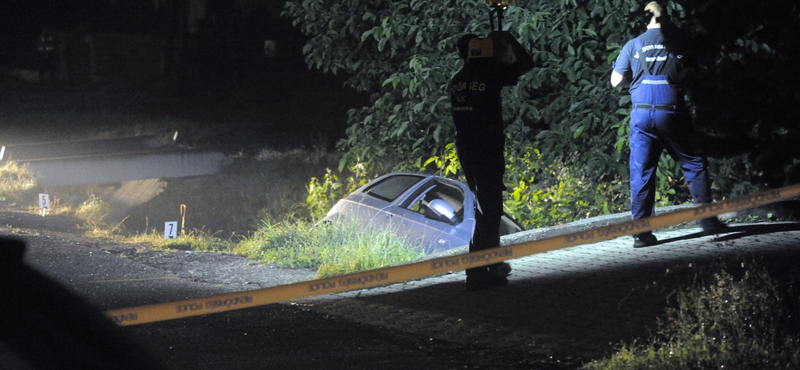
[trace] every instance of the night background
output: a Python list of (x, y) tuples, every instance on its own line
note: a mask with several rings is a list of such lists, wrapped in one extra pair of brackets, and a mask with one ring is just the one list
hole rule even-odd
[[(144, 102), (126, 101), (128, 109), (149, 111), (192, 121), (192, 127), (171, 127), (164, 130), (181, 130), (183, 139), (191, 140), (193, 131), (202, 126), (207, 132), (189, 144), (253, 151), (266, 145), (331, 145), (345, 134), (347, 108), (364, 102), (364, 97), (342, 88), (342, 77), (308, 69), (301, 51), (306, 38), (279, 14), (285, 1), (219, 1), (215, 0), (117, 1), (32, 1), (10, 0), (0, 5), (0, 66), (9, 71), (20, 70), (37, 71), (40, 63), (36, 52), (37, 38), (46, 26), (51, 31), (59, 60), (54, 68), (55, 81), (50, 90), (70, 88), (92, 91), (94, 85), (112, 86), (118, 91), (150, 95)], [(5, 137), (5, 143), (26, 139)]]
[[(202, 147), (222, 152), (231, 163), (216, 175), (143, 179), (152, 197), (116, 210), (116, 220), (98, 213), (77, 217), (84, 205), (102, 207), (133, 181), (58, 187), (41, 185), (1, 194), (4, 231), (35, 241), (45, 269), (63, 268), (64, 281), (77, 284), (104, 307), (209, 293), (255, 282), (232, 263), (221, 269), (221, 258), (266, 258), (246, 265), (252, 277), (268, 279), (289, 272), (315, 273), (304, 253), (280, 266), (265, 252), (294, 250), (297, 245), (343, 250), (327, 240), (299, 243), (305, 230), (326, 230), (314, 223), (354, 187), (389, 171), (429, 172), (459, 178), (446, 83), (461, 65), (455, 54), (455, 40), (466, 31), (488, 34), (487, 7), (479, 0), (315, 0), (288, 2), (281, 0), (4, 0), (0, 5), (0, 145), (153, 135), (183, 152)], [(655, 348), (627, 358), (657, 353), (667, 362), (675, 356), (704, 370), (727, 355), (726, 367), (754, 359), (752, 368), (784, 363), (796, 369), (800, 355), (800, 323), (797, 256), (797, 199), (728, 219), (736, 231), (709, 236), (684, 223), (657, 231), (670, 236), (655, 248), (632, 248), (627, 235), (599, 249), (590, 244), (518, 262), (510, 285), (479, 296), (463, 294), (463, 276), (449, 273), (427, 288), (403, 283), (409, 291), (370, 298), (397, 310), (388, 314), (372, 305), (359, 305), (347, 319), (310, 305), (268, 305), (259, 310), (137, 327), (133, 332), (175, 368), (200, 367), (374, 368), (378, 360), (388, 368), (570, 369), (619, 350), (621, 341), (639, 343), (652, 336)], [(630, 93), (607, 83), (613, 60), (626, 41), (642, 32), (642, 2), (630, 0), (516, 0), (507, 12), (506, 24), (532, 54), (537, 66), (506, 93), (508, 195), (503, 206), (531, 233), (567, 225), (585, 233), (594, 219), (629, 216), (628, 151)], [(800, 182), (800, 72), (800, 7), (796, 0), (671, 0), (668, 8), (682, 18), (664, 32), (701, 66), (688, 90), (698, 141), (709, 156), (715, 200), (725, 200)], [(658, 207), (687, 206), (691, 200), (678, 166), (665, 155), (658, 166)], [(157, 288), (130, 289), (106, 283), (117, 273), (127, 280), (145, 270), (158, 272)], [(53, 61), (44, 81), (37, 40), (45, 28), (53, 36)], [(185, 219), (190, 241), (163, 238), (165, 223)], [(523, 329), (523, 336), (509, 330), (519, 350), (495, 350), (502, 328)], [(42, 218), (34, 201), (43, 191), (62, 203)], [(216, 260), (203, 267), (226, 278), (206, 280), (195, 273), (198, 256)], [(398, 325), (388, 328), (349, 320), (367, 316)], [(140, 250), (128, 242), (143, 234), (157, 240)], [(45, 347), (31, 330), (34, 344), (26, 349), (34, 360)], [(770, 260), (769, 273), (785, 279), (771, 283), (758, 262)], [(27, 280), (1, 265), (11, 259), (0, 258), (0, 274)], [(159, 280), (180, 269), (188, 270), (180, 279)], [(12, 339), (26, 331), (1, 325)], [(26, 183), (22, 171), (9, 174), (14, 183)], [(297, 281), (290, 274), (268, 283), (281, 284)], [(666, 328), (656, 324), (667, 308)], [(131, 273), (117, 267), (131, 259)], [(67, 263), (79, 254), (83, 265)], [(420, 322), (433, 333), (416, 331)], [(694, 357), (710, 356), (709, 366)], [(21, 283), (22, 291), (42, 293)], [(359, 294), (352, 302), (371, 302)]]

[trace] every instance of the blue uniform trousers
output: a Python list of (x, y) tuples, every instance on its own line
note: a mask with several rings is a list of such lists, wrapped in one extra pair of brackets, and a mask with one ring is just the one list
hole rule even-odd
[(630, 132), (631, 149), (630, 160), (630, 176), (632, 219), (638, 219), (652, 216), (654, 212), (656, 181), (655, 171), (661, 154), (664, 148), (680, 166), (688, 183), (690, 192), (696, 203), (711, 203), (710, 184), (705, 157), (697, 153), (692, 143), (694, 134), (688, 114), (680, 112), (650, 109), (635, 108), (631, 111)]

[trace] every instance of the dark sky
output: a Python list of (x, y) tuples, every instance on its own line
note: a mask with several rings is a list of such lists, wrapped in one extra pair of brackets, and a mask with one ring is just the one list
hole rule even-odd
[(2, 18), (4, 30), (13, 34), (37, 32), (45, 22), (52, 23), (82, 21), (89, 20), (101, 14), (97, 10), (102, 8), (100, 0), (83, 0), (77, 1), (55, 0), (50, 1), (38, 0), (4, 0), (0, 6), (0, 13)]
[[(164, 32), (165, 22), (175, 14), (174, 8), (181, 2), (187, 2), (179, 0), (162, 0), (159, 6), (152, 0), (3, 0), (0, 4), (0, 28), (5, 35), (13, 35), (37, 33), (41, 30), (42, 25), (46, 23), (57, 26), (72, 25), (78, 23), (84, 23), (101, 31), (127, 32), (156, 34)], [(216, 18), (235, 17), (240, 20), (256, 16), (263, 24), (281, 22), (279, 13), (285, 0), (206, 0), (206, 13), (217, 13)]]

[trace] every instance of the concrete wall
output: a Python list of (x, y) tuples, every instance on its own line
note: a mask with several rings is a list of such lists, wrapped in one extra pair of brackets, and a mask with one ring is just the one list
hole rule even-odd
[(231, 157), (213, 150), (169, 150), (149, 153), (64, 158), (24, 161), (20, 163), (27, 163), (29, 170), (38, 178), (40, 185), (53, 186), (64, 186), (85, 184), (108, 183), (148, 179), (160, 179), (199, 176), (215, 174), (233, 161)]
[(4, 150), (0, 151), (0, 160), (24, 161), (40, 159), (51, 159), (69, 157), (131, 153), (150, 151), (163, 147), (162, 143), (156, 136), (137, 136), (130, 137), (100, 140), (83, 140), (63, 142), (41, 143), (23, 144), (3, 146)]

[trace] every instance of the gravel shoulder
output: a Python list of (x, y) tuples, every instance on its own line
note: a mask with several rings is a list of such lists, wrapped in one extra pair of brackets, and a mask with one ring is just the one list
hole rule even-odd
[(212, 252), (172, 251), (139, 250), (131, 249), (119, 250), (107, 248), (108, 253), (118, 253), (123, 257), (129, 258), (155, 268), (170, 272), (176, 276), (187, 280), (212, 284), (223, 287), (227, 291), (240, 291), (264, 288), (314, 279), (315, 271), (306, 269), (297, 270), (280, 268), (274, 264), (260, 264), (254, 260), (233, 254)]
[(72, 240), (100, 251), (138, 262), (182, 279), (214, 285), (227, 292), (257, 289), (314, 279), (315, 271), (308, 269), (290, 269), (280, 268), (274, 264), (262, 264), (252, 259), (229, 253), (207, 252), (198, 252), (182, 250), (157, 250), (140, 245), (125, 243), (110, 239), (84, 236), (85, 232), (79, 219), (62, 215), (53, 215), (43, 216), (6, 208), (0, 212), (0, 234), (24, 237), (28, 235), (46, 236), (50, 235)]

